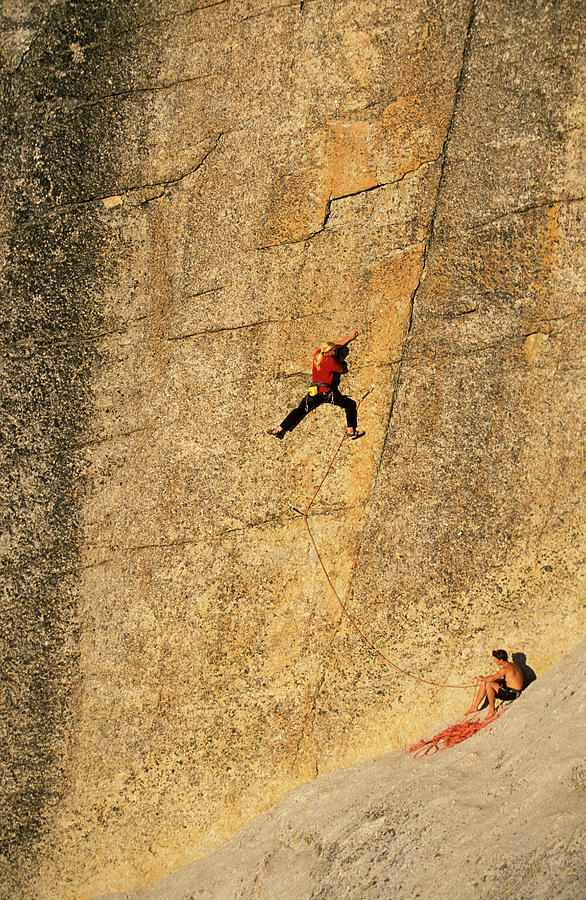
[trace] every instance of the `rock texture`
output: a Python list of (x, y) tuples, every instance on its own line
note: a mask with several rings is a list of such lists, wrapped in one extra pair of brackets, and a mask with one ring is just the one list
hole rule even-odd
[(253, 900), (328, 898), (432, 898), (436, 897), (475, 898), (523, 897), (532, 900), (553, 896), (571, 899), (581, 895), (586, 873), (584, 824), (586, 673), (584, 643), (530, 687), (499, 719), (477, 735), (448, 751), (417, 761), (399, 751), (325, 776), (289, 792), (271, 811), (245, 826), (235, 837), (214, 852), (143, 892), (109, 895), (108, 900)]
[(583, 71), (581, 3), (526, 0), (309, 0), (293, 3), (264, 0), (52, 0), (43, 4), (14, 0), (3, 5), (1, 241), (3, 578), (2, 878), (11, 896), (67, 899), (145, 886), (224, 840), (294, 785), (394, 748), (461, 710), (464, 696), (402, 680), (361, 645), (329, 592), (296, 512), (318, 483), (343, 428), (339, 410), (323, 408), (281, 444), (264, 433), (305, 393), (312, 354), (322, 340), (359, 329), (344, 387), (354, 397), (377, 384), (359, 413), (366, 437), (344, 448), (314, 507), (313, 529), (337, 587), (368, 637), (398, 664), (433, 681), (461, 681), (489, 665), (490, 648), (506, 645), (541, 673), (583, 632), (583, 472), (580, 452), (583, 388)]

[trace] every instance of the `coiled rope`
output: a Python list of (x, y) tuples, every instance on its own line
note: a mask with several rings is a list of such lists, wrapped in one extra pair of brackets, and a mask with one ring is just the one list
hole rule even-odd
[[(370, 650), (386, 664), (404, 676), (420, 683), (435, 687), (450, 688), (461, 688), (473, 686), (476, 682), (458, 683), (439, 683), (408, 672), (397, 665), (386, 656), (378, 649), (361, 629), (349, 612), (334, 586), (322, 559), (308, 521), (308, 514), (334, 464), (338, 454), (347, 436), (347, 431), (345, 431), (333, 454), (321, 479), (311, 498), (302, 512), (289, 503), (290, 507), (302, 517), (312, 546), (329, 586), (344, 614), (354, 629)], [(358, 407), (374, 389), (374, 384), (369, 389), (357, 402)]]
[(412, 745), (404, 748), (406, 753), (412, 755), (414, 759), (420, 759), (426, 756), (431, 755), (441, 750), (449, 749), (459, 743), (466, 740), (488, 725), (495, 721), (508, 707), (501, 706), (498, 712), (486, 720), (466, 719), (449, 726), (431, 738), (423, 739)]

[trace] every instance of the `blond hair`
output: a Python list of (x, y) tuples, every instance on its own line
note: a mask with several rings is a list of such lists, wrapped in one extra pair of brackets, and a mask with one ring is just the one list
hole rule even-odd
[(331, 355), (333, 351), (337, 350), (338, 345), (332, 341), (326, 341), (323, 345), (318, 351), (315, 357), (315, 363), (318, 368), (322, 361), (324, 355)]

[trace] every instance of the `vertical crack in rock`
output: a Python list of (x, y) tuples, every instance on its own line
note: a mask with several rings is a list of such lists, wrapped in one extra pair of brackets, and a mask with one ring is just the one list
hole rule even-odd
[[(393, 389), (385, 430), (385, 435), (378, 462), (371, 484), (370, 497), (374, 495), (384, 458), (392, 423), (405, 360), (404, 349), (408, 342), (412, 331), (415, 301), (425, 273), (429, 252), (435, 233), (435, 225), (444, 176), (448, 145), (452, 134), (454, 122), (470, 50), (470, 45), (476, 10), (476, 0), (472, 0), (470, 7), (463, 46), (461, 62), (454, 93), (454, 101), (441, 152), (434, 160), (429, 160), (415, 168), (413, 172), (433, 162), (440, 162), (440, 170), (437, 189), (427, 235), (423, 248), (423, 258), (420, 276), (410, 298), (409, 311), (409, 320), (403, 343), (403, 350), (398, 361), (398, 370)], [(355, 555), (355, 559), (345, 596), (350, 598), (364, 539), (363, 529)], [(330, 198), (327, 204), (323, 223), (319, 233), (325, 229), (331, 210), (332, 202), (339, 198)], [(334, 642), (345, 617), (341, 612), (332, 633), (331, 642)], [(396, 181), (400, 182), (412, 172), (408, 172)], [(385, 185), (377, 185), (367, 190), (375, 190)], [(305, 734), (305, 726), (300, 742)]]
[[(429, 253), (435, 234), (437, 213), (444, 180), (448, 147), (452, 134), (457, 109), (469, 56), (471, 39), (476, 13), (476, 0), (472, 0), (467, 25), (462, 54), (462, 59), (456, 85), (452, 110), (441, 152), (438, 158), (440, 162), (440, 171), (434, 206), (431, 215), (427, 238), (424, 245), (423, 260), (419, 279), (411, 295), (409, 309), (409, 321), (403, 344), (403, 349), (408, 344), (412, 333), (415, 304), (426, 270)], [(401, 386), (405, 356), (403, 351), (400, 358), (399, 366), (393, 389), (383, 444), (376, 473), (373, 479), (371, 494), (374, 493), (382, 464), (384, 458), (399, 390)]]
[[(434, 238), (437, 213), (443, 184), (448, 147), (451, 138), (459, 100), (463, 87), (463, 82), (469, 58), (471, 39), (476, 13), (476, 0), (471, 1), (462, 52), (462, 57), (454, 94), (454, 101), (441, 152), (438, 158), (440, 162), (440, 170), (437, 189), (426, 240), (424, 245), (421, 272), (417, 283), (411, 295), (409, 309), (409, 320), (398, 365), (398, 370), (393, 389), (385, 429), (385, 433), (376, 470), (372, 480), (369, 496), (371, 499), (375, 494), (391, 431), (398, 394), (402, 383), (402, 378), (405, 361), (405, 348), (409, 342), (412, 331), (415, 302), (425, 274), (430, 248)], [(345, 597), (350, 598), (365, 536), (363, 528), (355, 557), (355, 561)]]
[[(319, 665), (318, 670), (318, 676), (316, 685), (306, 702), (306, 709), (301, 730), (293, 755), (293, 765), (296, 764), (303, 747), (313, 729), (317, 700), (321, 691), (325, 678), (325, 664), (322, 660)], [(313, 774), (316, 778), (319, 773), (319, 756), (316, 750), (314, 768)]]

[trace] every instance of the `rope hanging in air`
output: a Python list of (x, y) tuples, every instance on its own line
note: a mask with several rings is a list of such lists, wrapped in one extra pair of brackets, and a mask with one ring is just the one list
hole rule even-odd
[[(442, 688), (461, 688), (473, 686), (476, 682), (458, 683), (441, 683), (426, 679), (408, 672), (397, 665), (380, 651), (376, 647), (361, 629), (348, 611), (331, 580), (320, 554), (308, 521), (308, 514), (334, 464), (337, 456), (347, 435), (346, 430), (336, 448), (318, 485), (303, 512), (295, 508), (289, 502), (289, 506), (302, 516), (312, 546), (329, 586), (344, 614), (360, 637), (373, 653), (385, 663), (401, 674), (420, 683)], [(374, 389), (374, 384), (367, 391), (357, 402), (358, 407)]]

